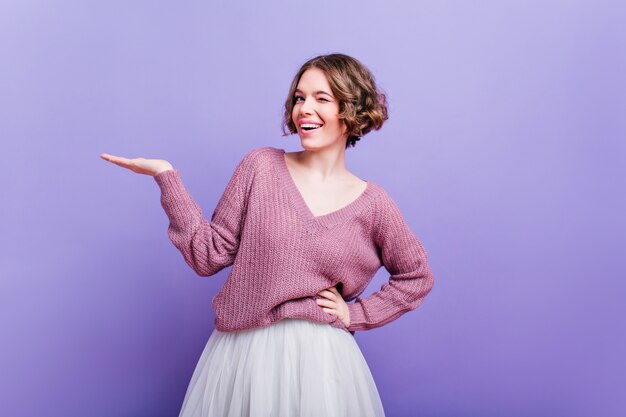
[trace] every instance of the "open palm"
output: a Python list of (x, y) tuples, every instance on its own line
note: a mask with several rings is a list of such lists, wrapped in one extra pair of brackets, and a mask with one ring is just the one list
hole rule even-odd
[(125, 158), (104, 153), (99, 156), (105, 160), (122, 167), (130, 170), (136, 173), (154, 176), (159, 173), (164, 171), (173, 169), (173, 166), (168, 161), (160, 159), (147, 159), (142, 157), (134, 158)]

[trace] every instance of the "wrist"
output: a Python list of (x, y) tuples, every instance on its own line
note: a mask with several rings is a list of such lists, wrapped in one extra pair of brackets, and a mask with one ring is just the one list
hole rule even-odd
[(174, 170), (173, 166), (171, 165), (167, 166), (165, 166), (161, 168), (160, 167), (154, 175), (158, 175), (159, 174), (167, 171)]

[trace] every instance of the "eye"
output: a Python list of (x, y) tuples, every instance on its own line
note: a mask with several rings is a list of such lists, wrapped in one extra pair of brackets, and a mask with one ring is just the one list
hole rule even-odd
[(303, 99), (303, 97), (299, 96), (295, 96), (294, 98), (294, 102), (298, 102), (298, 99)]

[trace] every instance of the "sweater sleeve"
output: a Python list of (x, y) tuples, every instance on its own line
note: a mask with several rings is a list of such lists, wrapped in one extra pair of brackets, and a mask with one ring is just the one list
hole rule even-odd
[(348, 329), (352, 333), (357, 330), (366, 330), (379, 327), (396, 319), (405, 313), (417, 308), (431, 290), (434, 284), (434, 277), (427, 260), (427, 255), (421, 243), (416, 237), (403, 217), (398, 207), (388, 194), (384, 192), (375, 215), (373, 230), (375, 242), (383, 265), (390, 274), (388, 282), (384, 283), (380, 289), (366, 298), (361, 298), (357, 296), (354, 303), (347, 303), (350, 315), (350, 325)]
[(200, 276), (211, 276), (233, 263), (239, 247), (240, 235), (248, 202), (248, 197), (254, 175), (254, 157), (258, 151), (252, 150), (246, 154), (238, 164), (214, 210), (210, 221), (205, 218), (201, 209), (191, 196), (182, 181), (179, 170), (175, 169), (162, 172), (153, 177), (161, 191), (161, 204), (169, 220), (168, 235), (173, 244), (182, 254), (188, 265)]

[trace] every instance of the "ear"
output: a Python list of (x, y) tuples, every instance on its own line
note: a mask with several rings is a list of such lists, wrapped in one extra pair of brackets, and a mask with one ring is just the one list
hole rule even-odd
[(341, 120), (341, 123), (343, 127), (343, 130), (342, 135), (345, 136), (347, 142), (348, 136), (348, 129), (347, 125), (344, 120)]

